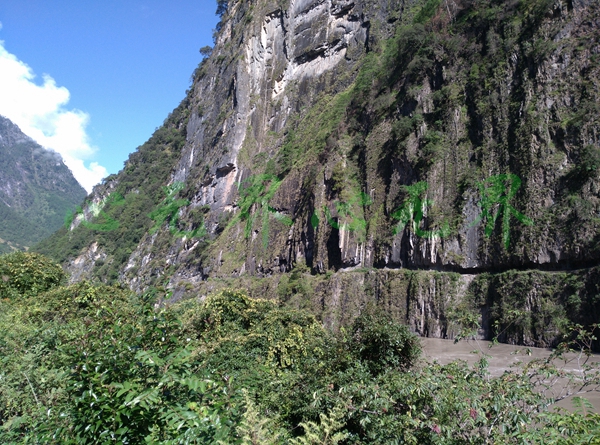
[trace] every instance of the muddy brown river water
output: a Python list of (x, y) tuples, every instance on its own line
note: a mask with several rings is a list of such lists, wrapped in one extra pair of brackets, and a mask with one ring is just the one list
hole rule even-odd
[[(423, 349), (423, 354), (426, 360), (432, 361), (436, 360), (443, 365), (459, 359), (473, 364), (480, 359), (480, 355), (472, 352), (479, 351), (489, 354), (489, 371), (492, 376), (499, 376), (513, 366), (530, 361), (537, 358), (547, 358), (551, 353), (550, 349), (533, 348), (503, 344), (497, 344), (489, 349), (490, 342), (479, 340), (465, 340), (455, 343), (451, 340), (428, 338), (420, 338)], [(569, 360), (568, 364), (557, 360), (556, 365), (576, 375), (581, 375), (581, 365), (584, 358), (576, 354), (569, 354), (565, 357)], [(600, 412), (600, 390), (579, 395), (587, 399), (594, 405), (596, 412)], [(560, 401), (557, 405), (569, 409), (573, 409), (570, 398)], [(600, 354), (595, 354), (590, 357), (590, 362), (600, 365)], [(564, 387), (564, 382), (558, 382), (554, 388), (557, 395)]]

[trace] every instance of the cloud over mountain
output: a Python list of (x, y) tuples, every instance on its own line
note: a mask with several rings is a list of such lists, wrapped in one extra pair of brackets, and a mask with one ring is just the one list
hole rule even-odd
[(106, 169), (96, 162), (87, 162), (93, 155), (96, 150), (92, 145), (86, 132), (86, 127), (89, 121), (89, 115), (81, 110), (67, 108), (70, 94), (67, 88), (57, 85), (51, 76), (43, 74), (41, 84), (35, 81), (36, 76), (31, 68), (5, 49), (4, 42), (0, 40), (0, 115), (4, 115), (19, 126), (23, 132), (40, 144), (61, 154), (66, 164), (83, 187), (89, 192), (107, 173)]

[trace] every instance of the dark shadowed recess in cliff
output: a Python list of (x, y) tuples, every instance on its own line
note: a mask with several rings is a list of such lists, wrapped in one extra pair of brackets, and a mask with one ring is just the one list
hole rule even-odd
[(342, 265), (342, 261), (341, 250), (339, 246), (339, 230), (335, 228), (332, 228), (327, 242), (328, 262), (329, 268), (336, 271), (340, 269)]

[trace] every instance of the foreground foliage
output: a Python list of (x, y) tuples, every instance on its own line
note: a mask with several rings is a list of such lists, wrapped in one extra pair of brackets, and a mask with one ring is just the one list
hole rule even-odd
[[(580, 410), (568, 413), (552, 410), (553, 402), (564, 395), (553, 392), (565, 376), (555, 364), (561, 353), (492, 379), (487, 369), (485, 355), (474, 367), (459, 361), (446, 365), (421, 363), (419, 340), (377, 307), (366, 307), (350, 328), (332, 335), (309, 313), (283, 307), (272, 301), (250, 299), (242, 291), (226, 290), (206, 298), (203, 302), (189, 300), (172, 307), (156, 309), (152, 292), (138, 297), (121, 288), (84, 282), (64, 287), (55, 265), (35, 254), (0, 256), (5, 279), (0, 302), (0, 443), (99, 444), (109, 443), (196, 444), (375, 444), (600, 443), (600, 416), (583, 400), (577, 401)], [(584, 379), (577, 379), (579, 391), (598, 389), (598, 369), (582, 367)], [(591, 340), (590, 333), (580, 327), (572, 345)]]

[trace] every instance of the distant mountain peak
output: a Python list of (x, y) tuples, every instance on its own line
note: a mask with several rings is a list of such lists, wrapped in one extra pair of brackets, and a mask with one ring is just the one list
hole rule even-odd
[(7, 118), (1, 115), (0, 116), (0, 146), (8, 146), (28, 142), (34, 142), (32, 138), (23, 133), (17, 125)]
[(7, 118), (0, 115), (0, 253), (16, 249), (24, 249), (46, 237), (59, 228), (64, 220), (65, 214), (82, 201), (86, 193), (63, 162), (62, 158), (57, 152), (45, 149), (21, 131), (19, 127)]

